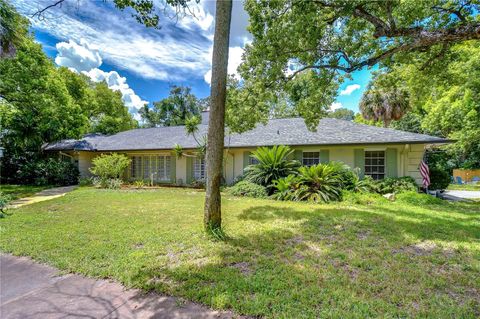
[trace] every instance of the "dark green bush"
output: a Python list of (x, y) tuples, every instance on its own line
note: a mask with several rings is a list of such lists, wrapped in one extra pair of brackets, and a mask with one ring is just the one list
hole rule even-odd
[(430, 171), (430, 181), (431, 183), (428, 188), (432, 190), (442, 190), (446, 189), (449, 185), (451, 179), (449, 174), (447, 171), (436, 168), (431, 168)]
[(266, 198), (267, 196), (267, 192), (266, 187), (247, 181), (241, 181), (236, 184), (232, 186), (225, 189), (226, 192), (235, 196), (242, 196), (258, 198)]
[(27, 162), (21, 165), (17, 173), (18, 179), (24, 184), (49, 185), (56, 185), (61, 186), (77, 184), (79, 175), (78, 167), (74, 163), (61, 159), (49, 158), (47, 159), (39, 159)]

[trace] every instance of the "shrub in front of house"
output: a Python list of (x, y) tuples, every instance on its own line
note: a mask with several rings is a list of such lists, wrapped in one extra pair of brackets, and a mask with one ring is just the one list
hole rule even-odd
[(292, 175), (274, 182), (273, 185), (276, 191), (273, 197), (277, 199), (288, 200), (318, 202), (327, 202), (341, 200), (343, 185), (342, 172), (339, 165), (335, 163), (329, 163), (327, 164), (319, 164), (308, 167), (304, 166), (299, 168), (298, 175)]
[(289, 175), (295, 175), (300, 165), (299, 161), (289, 158), (293, 157), (293, 151), (290, 147), (282, 145), (277, 145), (270, 148), (268, 147), (260, 147), (252, 153), (252, 157), (259, 163), (250, 165), (245, 168), (245, 179), (253, 183), (264, 186), (266, 187), (269, 194), (273, 193), (274, 187), (272, 182)]
[[(413, 177), (407, 176), (406, 177), (392, 178), (386, 178), (382, 180), (374, 181), (369, 180), (367, 183), (369, 188), (371, 192), (374, 192), (380, 194), (396, 193), (397, 194), (405, 192), (414, 192), (418, 190), (418, 187)], [(366, 179), (370, 179), (367, 176)]]
[(431, 168), (430, 171), (430, 181), (431, 183), (428, 188), (432, 190), (442, 190), (446, 189), (449, 185), (451, 180), (450, 174), (447, 171), (436, 168)]
[(94, 184), (98, 187), (107, 188), (118, 188), (121, 186), (122, 180), (121, 178), (129, 165), (131, 161), (127, 156), (120, 154), (114, 153), (109, 155), (103, 154), (98, 157), (94, 158), (92, 162), (93, 166), (90, 170), (95, 176)]
[(38, 159), (26, 162), (20, 165), (17, 175), (18, 180), (20, 180), (22, 184), (49, 185), (64, 186), (77, 184), (79, 175), (78, 167), (73, 163), (63, 159), (47, 158), (45, 159)]
[(267, 191), (266, 187), (247, 181), (244, 180), (239, 182), (232, 186), (225, 189), (225, 192), (235, 196), (242, 196), (258, 198), (266, 198), (268, 194), (267, 195)]

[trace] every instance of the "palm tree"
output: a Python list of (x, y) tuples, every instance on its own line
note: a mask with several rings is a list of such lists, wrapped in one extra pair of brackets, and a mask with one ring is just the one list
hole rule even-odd
[(395, 86), (383, 86), (380, 84), (376, 85), (378, 81), (373, 81), (364, 93), (359, 105), (360, 111), (364, 119), (377, 121), (381, 121), (384, 123), (384, 127), (388, 127), (392, 120), (399, 120), (408, 111), (409, 105), (408, 92), (403, 88)]

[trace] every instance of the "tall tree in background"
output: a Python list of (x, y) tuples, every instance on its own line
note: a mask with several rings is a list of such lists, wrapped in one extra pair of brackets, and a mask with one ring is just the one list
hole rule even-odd
[[(480, 5), (478, 1), (429, 0), (425, 1), (407, 0), (401, 1), (335, 0), (301, 0), (263, 1), (247, 0), (245, 6), (250, 18), (249, 29), (253, 36), (253, 42), (246, 47), (245, 62), (240, 66), (245, 93), (239, 100), (242, 106), (238, 108), (239, 117), (255, 123), (255, 120), (265, 120), (269, 113), (268, 104), (260, 101), (273, 98), (269, 92), (282, 90), (294, 96), (295, 104), (301, 116), (305, 118), (310, 127), (314, 128), (319, 119), (323, 116), (337, 94), (337, 87), (351, 72), (380, 64), (381, 67), (396, 62), (407, 62), (420, 52), (434, 52), (449, 51), (452, 44), (480, 38)], [(441, 53), (436, 59), (442, 59)]]
[(384, 127), (388, 127), (393, 120), (400, 120), (409, 108), (409, 96), (407, 91), (393, 81), (389, 81), (390, 76), (386, 74), (378, 74), (370, 83), (363, 95), (359, 105), (359, 108), (362, 115), (366, 120), (383, 121)]
[(355, 114), (352, 110), (344, 108), (340, 108), (328, 113), (328, 117), (333, 118), (346, 120), (351, 121), (353, 121)]
[(4, 0), (0, 0), (0, 58), (12, 57), (16, 53), (16, 49), (22, 42), (24, 37), (27, 35), (28, 31), (27, 30), (28, 20), (16, 13), (15, 9)]
[(151, 108), (147, 105), (140, 110), (140, 114), (146, 127), (167, 126), (171, 126), (184, 125), (187, 119), (199, 115), (202, 110), (202, 105), (200, 100), (192, 93), (190, 87), (178, 86), (172, 86), (168, 97), (153, 103), (153, 107)]

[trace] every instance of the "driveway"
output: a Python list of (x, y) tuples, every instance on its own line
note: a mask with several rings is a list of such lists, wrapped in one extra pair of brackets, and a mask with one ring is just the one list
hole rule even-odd
[(480, 199), (480, 191), (476, 191), (456, 190), (447, 190), (442, 194), (444, 199), (452, 200), (456, 201), (463, 200)]
[(153, 293), (145, 294), (139, 290), (131, 289), (127, 290), (118, 283), (104, 280), (96, 280), (72, 274), (62, 275), (54, 268), (36, 263), (26, 257), (18, 257), (2, 254), (0, 258), (0, 318), (4, 319), (37, 318), (47, 319), (52, 318), (174, 318), (237, 318), (232, 313), (215, 311), (199, 305), (176, 298), (164, 296)]

